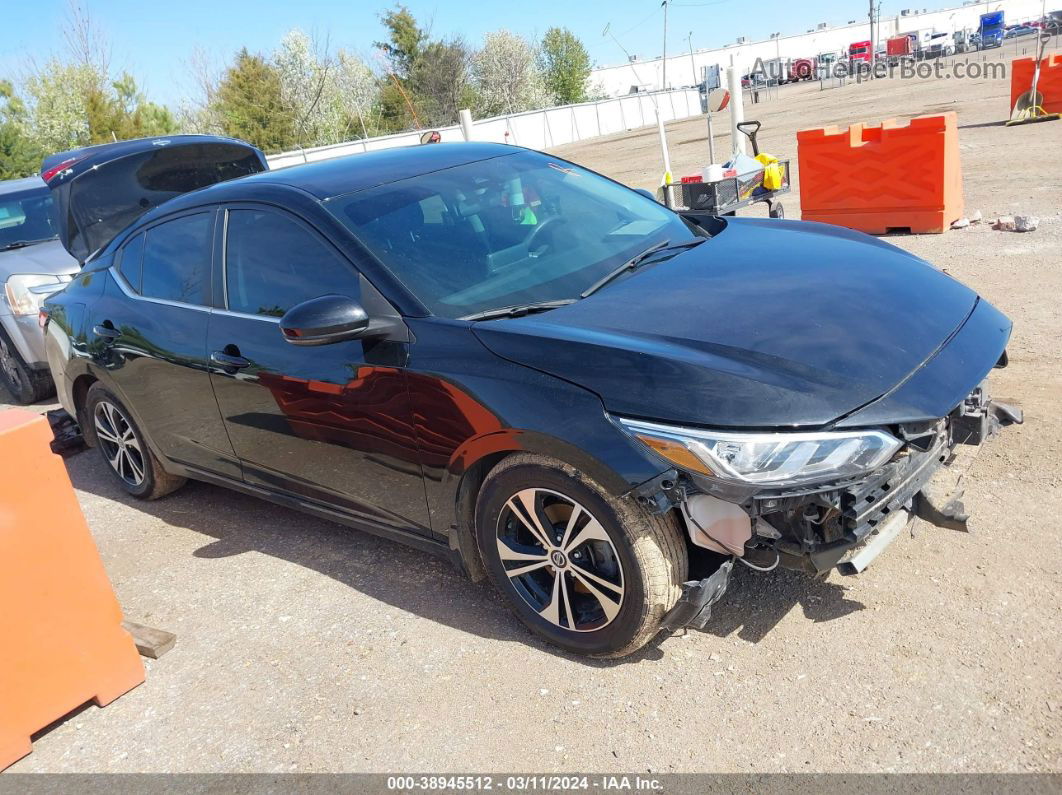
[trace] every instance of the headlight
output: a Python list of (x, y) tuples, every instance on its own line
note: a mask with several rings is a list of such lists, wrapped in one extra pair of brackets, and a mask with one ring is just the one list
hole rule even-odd
[(13, 314), (18, 315), (36, 315), (42, 302), (54, 291), (40, 291), (30, 289), (48, 285), (55, 285), (55, 290), (59, 289), (64, 280), (58, 276), (45, 274), (16, 274), (9, 277), (5, 285), (6, 298)]
[(887, 433), (875, 430), (832, 432), (753, 433), (708, 431), (616, 418), (621, 427), (656, 453), (681, 469), (725, 480), (760, 486), (782, 487), (854, 477), (878, 468), (889, 460), (903, 443)]

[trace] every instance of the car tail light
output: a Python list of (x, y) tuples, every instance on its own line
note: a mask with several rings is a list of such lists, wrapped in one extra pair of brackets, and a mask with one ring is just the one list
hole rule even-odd
[(67, 159), (52, 167), (42, 172), (41, 176), (44, 182), (48, 183), (57, 175), (69, 168), (81, 158), (73, 157)]

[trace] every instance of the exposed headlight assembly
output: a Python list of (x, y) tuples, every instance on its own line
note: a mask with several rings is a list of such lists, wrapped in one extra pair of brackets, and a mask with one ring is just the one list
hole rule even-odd
[[(42, 274), (14, 274), (7, 279), (5, 286), (6, 299), (14, 315), (36, 315), (43, 301), (51, 294), (61, 289), (64, 283), (64, 278), (56, 275)], [(70, 279), (66, 276), (65, 281)]]
[(767, 487), (784, 487), (849, 478), (869, 472), (885, 464), (903, 443), (886, 432), (875, 430), (829, 432), (792, 432), (768, 433), (712, 431), (615, 418), (625, 431), (680, 469), (732, 482)]

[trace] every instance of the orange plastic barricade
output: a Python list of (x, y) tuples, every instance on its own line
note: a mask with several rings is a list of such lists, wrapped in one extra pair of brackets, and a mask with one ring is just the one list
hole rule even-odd
[(48, 448), (53, 434), (45, 417), (13, 408), (0, 413), (0, 771), (31, 751), (30, 735), (91, 699), (101, 707), (144, 681), (144, 670), (131, 636), (121, 628), (122, 615), (61, 459)]
[(834, 127), (805, 130), (797, 133), (801, 208), (803, 220), (826, 222), (874, 234), (883, 234), (893, 230), (917, 233), (941, 233), (962, 216), (964, 208), (956, 113), (951, 112), (940, 115), (918, 117), (903, 125), (888, 119), (880, 125), (855, 124), (846, 129)]
[[(1046, 113), (1062, 113), (1062, 55), (1056, 54), (1044, 58), (1041, 62), (1041, 71), (1038, 79), (1037, 90), (1043, 97), (1042, 107)], [(1012, 61), (1011, 76), (1011, 111), (1013, 112), (1018, 96), (1030, 90), (1035, 66), (1035, 58), (1025, 58)]]

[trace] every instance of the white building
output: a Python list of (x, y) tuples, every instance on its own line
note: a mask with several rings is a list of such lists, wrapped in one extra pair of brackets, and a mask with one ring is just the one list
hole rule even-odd
[[(750, 70), (757, 60), (786, 59), (813, 57), (821, 53), (843, 53), (851, 43), (871, 39), (869, 18), (865, 16), (849, 24), (810, 23), (807, 32), (793, 35), (777, 34), (763, 41), (749, 42), (735, 30), (734, 43), (717, 49), (694, 50), (692, 58), (688, 50), (669, 55), (667, 62), (667, 84), (673, 88), (699, 84), (704, 67), (718, 65), (723, 71), (732, 63), (745, 74)], [(1043, 0), (994, 0), (990, 2), (975, 2), (935, 11), (904, 11), (895, 16), (880, 16), (873, 36), (880, 48), (887, 38), (906, 32), (928, 29), (948, 33), (961, 30), (977, 31), (981, 14), (1002, 10), (1008, 25), (1040, 18)], [(632, 62), (596, 68), (591, 73), (591, 82), (610, 96), (626, 95), (636, 86), (641, 90), (653, 90), (663, 87), (663, 59), (659, 57), (643, 60), (636, 57)], [(710, 22), (712, 13), (710, 5), (704, 9), (704, 21)], [(1046, 10), (1055, 10), (1050, 1)]]

